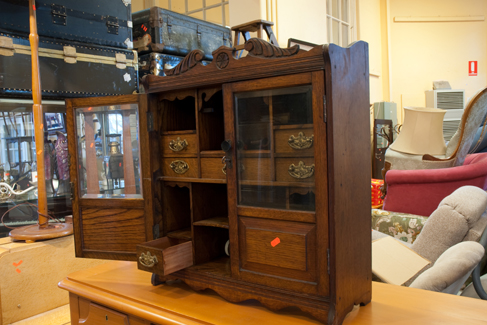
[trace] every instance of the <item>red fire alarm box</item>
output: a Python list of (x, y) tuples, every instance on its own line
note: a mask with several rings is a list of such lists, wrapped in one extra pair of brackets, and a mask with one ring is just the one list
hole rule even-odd
[(477, 76), (478, 66), (478, 61), (469, 61), (469, 65), (468, 69), (469, 73), (469, 76)]

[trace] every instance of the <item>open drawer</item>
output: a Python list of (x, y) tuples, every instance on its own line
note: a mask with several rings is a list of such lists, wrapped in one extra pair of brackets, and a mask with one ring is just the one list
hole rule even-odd
[(193, 259), (192, 242), (168, 237), (164, 237), (152, 241), (146, 242), (137, 246), (137, 263), (139, 269), (157, 274), (161, 276), (167, 275), (193, 265)]

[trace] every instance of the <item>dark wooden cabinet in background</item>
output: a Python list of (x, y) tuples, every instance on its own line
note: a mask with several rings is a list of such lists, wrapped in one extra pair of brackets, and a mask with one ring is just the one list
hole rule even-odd
[[(315, 47), (309, 51), (277, 48), (259, 39), (251, 39), (246, 43), (247, 57), (236, 59), (234, 49), (222, 47), (213, 53), (214, 61), (207, 66), (201, 65), (202, 53), (194, 50), (165, 77), (147, 76), (145, 82), (146, 94), (100, 98), (67, 100), (71, 163), (71, 176), (74, 182), (74, 217), (76, 253), (79, 257), (137, 260), (139, 268), (154, 273), (154, 282), (178, 278), (198, 290), (210, 288), (233, 303), (255, 298), (273, 311), (294, 305), (326, 323), (339, 324), (356, 303), (367, 304), (371, 298), (370, 199), (368, 45), (360, 41), (345, 49), (333, 44)], [(123, 179), (109, 179), (111, 154), (97, 151), (95, 142), (121, 125), (123, 130), (119, 156)]]

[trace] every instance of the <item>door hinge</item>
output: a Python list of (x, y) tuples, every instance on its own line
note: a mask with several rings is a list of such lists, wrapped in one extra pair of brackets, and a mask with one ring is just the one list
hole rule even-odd
[(327, 269), (329, 275), (330, 273), (330, 251), (328, 247), (327, 252)]
[(117, 17), (107, 16), (106, 19), (107, 31), (109, 34), (113, 34), (118, 35), (119, 23), (118, 19)]
[(69, 185), (70, 183), (70, 200), (74, 200), (75, 185), (74, 182), (70, 182)]
[(153, 238), (154, 240), (159, 238), (160, 236), (159, 224), (155, 224), (153, 227)]
[(66, 26), (67, 19), (66, 8), (65, 6), (54, 4), (51, 5), (52, 22), (53, 24), (57, 24), (61, 25)]
[(154, 131), (154, 123), (153, 116), (152, 112), (147, 112), (147, 126), (148, 132)]
[(325, 124), (327, 121), (327, 112), (326, 101), (326, 97), (324, 94), (323, 99), (323, 111), (324, 115), (323, 116)]

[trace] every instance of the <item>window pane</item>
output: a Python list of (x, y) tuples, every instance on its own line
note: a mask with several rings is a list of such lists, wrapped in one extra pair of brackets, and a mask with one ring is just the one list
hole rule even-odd
[(338, 14), (339, 6), (339, 1), (341, 0), (332, 0), (332, 13), (331, 13), (333, 17), (338, 18), (339, 18), (339, 12)]
[(204, 20), (202, 19), (204, 19), (203, 16), (203, 11), (198, 11), (200, 12), (191, 13), (193, 14), (187, 15), (195, 18), (196, 18)]
[(340, 29), (340, 24), (338, 21), (334, 20), (332, 20), (332, 38), (331, 42), (336, 44), (340, 45), (340, 39), (339, 35)]
[(331, 18), (327, 17), (327, 42), (330, 43), (332, 42), (332, 31)]
[(344, 22), (349, 22), (349, 13), (348, 15), (349, 9), (349, 0), (341, 0), (341, 6), (342, 4), (341, 11), (341, 20), (346, 21)]
[(180, 13), (185, 13), (186, 11), (185, 4), (185, 0), (172, 0), (171, 2), (171, 6), (170, 10)]
[(207, 7), (212, 5), (222, 3), (222, 0), (206, 0), (206, 5)]
[(218, 7), (206, 10), (206, 21), (212, 22), (218, 24), (222, 24), (222, 7), (220, 6)]
[(203, 1), (201, 0), (188, 0), (188, 11), (196, 10), (199, 9), (203, 8)]
[(349, 40), (349, 27), (345, 25), (342, 25), (342, 43), (340, 45), (344, 47), (348, 45), (350, 41)]
[(169, 9), (169, 0), (156, 0), (155, 2), (155, 6), (166, 9)]
[(229, 5), (227, 4), (223, 7), (225, 7), (225, 22), (224, 26), (229, 26)]

